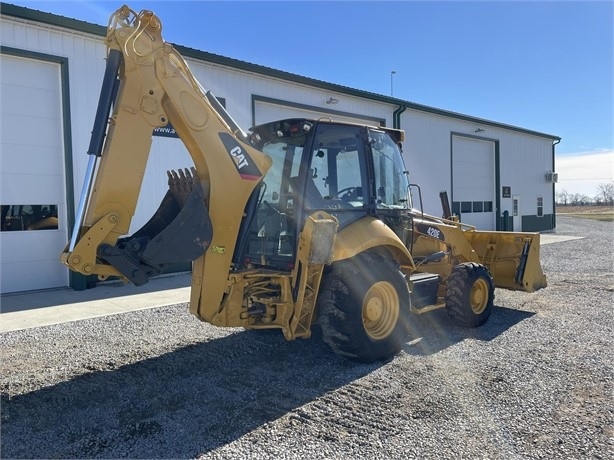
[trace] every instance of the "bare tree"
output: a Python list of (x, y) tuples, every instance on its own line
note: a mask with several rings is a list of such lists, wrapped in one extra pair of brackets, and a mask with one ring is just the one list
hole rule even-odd
[(598, 194), (593, 197), (593, 201), (596, 206), (600, 206), (604, 204), (602, 200), (602, 195), (598, 193)]
[(569, 197), (569, 193), (564, 189), (561, 190), (556, 192), (555, 196), (558, 204), (566, 206), (568, 203)]
[(602, 183), (598, 185), (597, 189), (599, 194), (603, 199), (604, 204), (612, 206), (614, 203), (614, 181), (607, 183)]

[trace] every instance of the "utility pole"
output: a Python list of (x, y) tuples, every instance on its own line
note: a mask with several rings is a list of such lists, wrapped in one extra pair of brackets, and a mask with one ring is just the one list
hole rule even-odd
[(390, 92), (391, 98), (393, 95), (393, 77), (396, 73), (396, 71), (392, 70), (390, 73)]

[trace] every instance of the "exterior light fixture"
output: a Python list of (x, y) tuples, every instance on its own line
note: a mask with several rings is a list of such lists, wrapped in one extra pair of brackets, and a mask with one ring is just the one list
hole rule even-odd
[(331, 97), (327, 100), (326, 99), (326, 104), (336, 104), (340, 101), (338, 99)]

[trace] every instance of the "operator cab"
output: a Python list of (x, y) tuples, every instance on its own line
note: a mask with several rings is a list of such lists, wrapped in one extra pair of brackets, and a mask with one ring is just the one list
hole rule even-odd
[(339, 220), (339, 230), (368, 215), (382, 217), (387, 214), (408, 213), (411, 209), (409, 185), (399, 146), (403, 138), (403, 131), (321, 120), (289, 119), (256, 126), (250, 130), (255, 147), (272, 157), (273, 163), (260, 188), (255, 191), (258, 195), (255, 210), (245, 224), (249, 226), (249, 231), (240, 233), (246, 238), (243, 260), (251, 264), (287, 270), (294, 263), (299, 232), (306, 217), (319, 209), (331, 214)]

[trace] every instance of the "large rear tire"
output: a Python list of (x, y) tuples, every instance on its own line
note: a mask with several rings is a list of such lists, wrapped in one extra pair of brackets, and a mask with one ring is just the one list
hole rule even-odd
[(447, 283), (446, 308), (450, 316), (461, 326), (474, 328), (483, 325), (488, 319), (492, 312), (494, 301), (494, 282), (488, 270), (485, 266), (475, 263), (463, 263), (454, 267)]
[(405, 278), (394, 261), (372, 254), (365, 253), (348, 260), (335, 262), (330, 271), (325, 274), (318, 298), (319, 320), (323, 335), (323, 339), (337, 354), (350, 359), (365, 362), (386, 360), (400, 351), (408, 336), (410, 311), (409, 306), (409, 289)]

